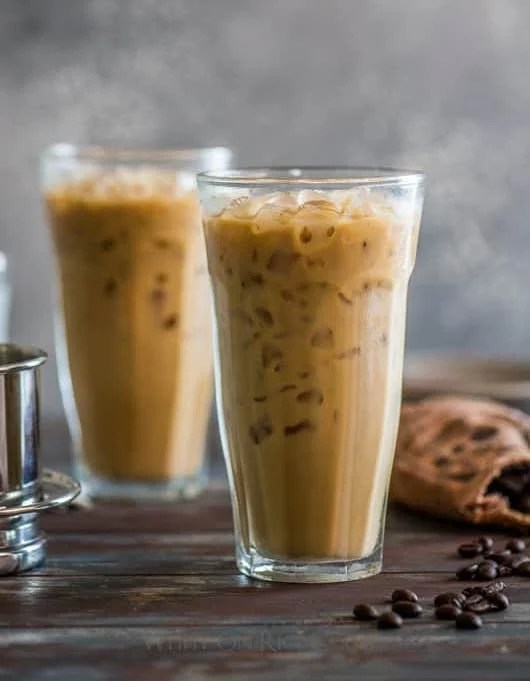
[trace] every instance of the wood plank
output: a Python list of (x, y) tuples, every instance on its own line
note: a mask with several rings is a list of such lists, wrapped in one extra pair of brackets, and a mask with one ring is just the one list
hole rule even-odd
[(530, 645), (527, 626), (514, 623), (501, 626), (490, 624), (480, 631), (455, 633), (450, 624), (438, 623), (413, 631), (408, 627), (400, 631), (379, 632), (370, 625), (360, 637), (358, 625), (320, 628), (309, 625), (290, 625), (227, 627), (199, 626), (191, 628), (98, 628), (74, 629), (64, 628), (0, 630), (0, 652), (3, 679), (8, 669), (12, 672), (11, 678), (32, 681), (48, 678), (58, 681), (86, 680), (103, 681), (172, 681), (177, 677), (202, 681), (218, 678), (235, 680), (263, 681), (274, 678), (290, 681), (304, 681), (309, 678), (331, 679), (335, 681), (358, 679), (366, 681), (408, 681), (412, 679), (464, 681), (526, 681), (530, 660)]
[(101, 533), (134, 534), (139, 532), (146, 533), (188, 533), (204, 531), (209, 532), (226, 532), (232, 530), (232, 515), (227, 492), (224, 487), (209, 489), (196, 500), (184, 501), (172, 504), (138, 506), (133, 504), (121, 503), (98, 503), (91, 509), (54, 511), (42, 514), (41, 524), (44, 530), (51, 533), (65, 532), (74, 533)]
[[(234, 539), (230, 532), (181, 534), (129, 533), (119, 534), (85, 533), (75, 534), (53, 533), (48, 536), (48, 558), (46, 564), (33, 574), (46, 575), (91, 575), (95, 574), (122, 575), (224, 574), (232, 573), (236, 570), (234, 556)], [(470, 562), (457, 558), (455, 549), (460, 541), (453, 536), (440, 537), (422, 533), (416, 535), (390, 532), (385, 543), (384, 571), (393, 573), (402, 572), (454, 572), (460, 567)], [(500, 546), (506, 541), (505, 537), (498, 542)]]
[[(85, 532), (92, 533), (159, 533), (228, 532), (233, 528), (229, 495), (224, 481), (216, 478), (208, 489), (195, 500), (161, 504), (136, 505), (131, 503), (123, 503), (95, 502), (93, 508), (78, 510), (56, 510), (42, 514), (42, 524), (44, 529), (50, 532), (79, 533)], [(455, 543), (468, 540), (485, 533), (484, 528), (421, 516), (392, 505), (389, 511), (386, 532), (410, 536), (412, 540), (419, 535), (431, 535), (433, 540), (439, 537), (455, 537)], [(487, 532), (495, 537), (505, 538), (507, 534), (494, 529)]]
[[(143, 576), (41, 577), (32, 575), (1, 579), (0, 584), (1, 619), (0, 627), (89, 626), (175, 626), (204, 624), (297, 623), (312, 622), (326, 624), (347, 621), (353, 605), (359, 601), (383, 604), (394, 588), (414, 588), (420, 595), (428, 613), (432, 610), (430, 604), (437, 593), (461, 588), (461, 584), (441, 575), (411, 574), (383, 574), (368, 580), (335, 585), (307, 585), (275, 584), (253, 581), (238, 574), (223, 576)], [(515, 579), (510, 582), (509, 593), (514, 606), (506, 612), (489, 615), (489, 620), (497, 622), (530, 622), (530, 580)], [(426, 616), (411, 626), (423, 628), (429, 624), (430, 618)]]
[[(512, 577), (506, 580), (513, 605), (508, 611), (487, 615), (485, 628), (478, 632), (456, 632), (453, 624), (434, 621), (431, 603), (436, 592), (461, 589), (464, 585), (454, 579), (454, 570), (465, 563), (454, 555), (457, 545), (484, 532), (475, 528), (417, 516), (393, 507), (388, 518), (384, 574), (368, 580), (336, 585), (297, 585), (256, 582), (237, 574), (233, 557), (232, 517), (225, 480), (216, 477), (210, 489), (193, 502), (145, 506), (98, 503), (93, 509), (46, 514), (42, 523), (49, 535), (48, 564), (27, 575), (0, 580), (0, 677), (28, 681), (52, 678), (56, 681), (172, 681), (176, 678), (252, 680), (326, 678), (337, 680), (357, 678), (367, 681), (441, 680), (461, 681), (526, 680), (530, 661), (530, 581)], [(401, 587), (412, 588), (420, 594), (426, 612), (420, 620), (406, 622), (402, 630), (380, 633), (373, 624), (354, 622), (350, 615), (353, 604), (362, 600), (382, 606), (393, 589)], [(52, 457), (44, 461), (64, 469), (69, 465), (60, 426), (47, 441)], [(500, 532), (497, 541), (504, 543), (508, 537)]]
[(202, 575), (231, 574), (236, 571), (234, 555), (233, 535), (229, 533), (183, 535), (129, 534), (51, 534), (48, 538), (47, 562), (31, 574), (44, 576), (75, 575), (189, 575), (198, 574)]
[[(234, 571), (233, 538), (231, 531), (231, 516), (227, 493), (217, 490), (192, 503), (142, 508), (122, 506), (100, 505), (89, 511), (71, 511), (60, 514), (47, 514), (42, 524), (49, 532), (48, 561), (38, 574), (207, 574), (225, 574)], [(457, 557), (456, 550), (459, 544), (476, 536), (477, 529), (429, 519), (418, 521), (415, 517), (394, 508), (389, 516), (385, 542), (384, 571), (389, 572), (453, 572), (467, 563)], [(494, 531), (493, 536), (499, 548), (503, 548), (510, 536)]]

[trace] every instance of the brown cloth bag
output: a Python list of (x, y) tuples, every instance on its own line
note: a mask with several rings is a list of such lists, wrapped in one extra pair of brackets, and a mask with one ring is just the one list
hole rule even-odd
[(442, 397), (403, 406), (390, 494), (392, 500), (416, 510), (443, 517), (463, 520), (478, 524), (495, 525), (530, 528), (530, 417), (519, 411), (494, 402), (456, 397)]

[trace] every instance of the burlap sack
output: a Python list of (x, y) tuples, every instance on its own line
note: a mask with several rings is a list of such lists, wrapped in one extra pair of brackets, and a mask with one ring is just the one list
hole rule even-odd
[(403, 406), (390, 494), (392, 499), (413, 509), (442, 517), (459, 519), (478, 524), (530, 527), (530, 417), (523, 413), (494, 402), (451, 397), (430, 399), (414, 404), (407, 404)]

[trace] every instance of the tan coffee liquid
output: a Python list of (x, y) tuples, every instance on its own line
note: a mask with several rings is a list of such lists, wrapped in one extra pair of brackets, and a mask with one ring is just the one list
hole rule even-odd
[(407, 282), (413, 265), (417, 228), (384, 204), (343, 194), (338, 203), (317, 192), (303, 192), (300, 197), (284, 194), (243, 201), (206, 220), (207, 245), (218, 323), (218, 350), (222, 361), (221, 392), (234, 487), (238, 498), (239, 522), (244, 543), (268, 557), (341, 559), (368, 556), (377, 546), (394, 450), (400, 403)]
[(146, 171), (109, 172), (49, 190), (46, 200), (58, 264), (67, 357), (80, 429), (82, 456), (91, 472), (103, 478), (132, 481), (164, 481), (197, 473), (202, 466), (204, 443), (212, 395), (210, 320), (207, 278), (197, 193), (178, 189), (174, 176)]

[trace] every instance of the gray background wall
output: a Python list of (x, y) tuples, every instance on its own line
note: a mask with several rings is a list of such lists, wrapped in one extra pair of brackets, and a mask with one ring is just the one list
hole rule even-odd
[[(52, 348), (51, 295), (52, 262), (39, 203), (37, 165), (40, 149), (54, 141), (174, 145), (230, 144), (242, 163), (388, 164), (426, 169), (429, 182), (420, 251), (410, 299), (409, 350), (448, 349), (525, 355), (530, 339), (530, 237), (530, 2), (521, 0), (0, 0), (0, 245), (11, 257), (14, 292), (13, 335), (16, 340)], [(45, 370), (45, 412), (61, 413), (53, 365)]]

